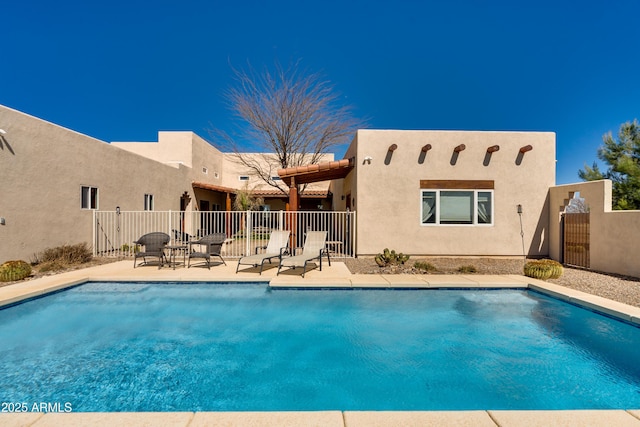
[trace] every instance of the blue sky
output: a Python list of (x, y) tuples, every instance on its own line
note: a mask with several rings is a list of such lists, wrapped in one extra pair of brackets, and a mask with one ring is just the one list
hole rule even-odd
[(577, 169), (593, 162), (605, 132), (616, 133), (621, 123), (640, 117), (640, 33), (636, 24), (640, 11), (640, 0), (589, 1), (539, 0), (534, 2), (453, 0), (447, 1), (244, 1), (60, 1), (6, 0), (0, 3), (0, 103), (105, 141), (154, 141), (159, 130), (192, 130), (206, 138), (212, 125), (227, 130), (232, 119), (222, 95), (233, 82), (230, 64), (241, 67), (248, 61), (257, 68), (299, 60), (304, 68), (324, 73), (359, 117), (366, 118), (370, 128), (393, 129), (553, 131), (557, 134), (557, 183), (578, 182)]

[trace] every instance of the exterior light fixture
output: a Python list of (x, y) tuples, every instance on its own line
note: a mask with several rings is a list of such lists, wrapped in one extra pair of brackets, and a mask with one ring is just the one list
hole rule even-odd
[(363, 161), (363, 164), (371, 164), (372, 158), (371, 156), (366, 156)]
[(0, 129), (0, 134), (4, 135), (5, 133), (6, 135), (6, 131), (4, 129)]
[(523, 209), (521, 204), (517, 204), (517, 212), (519, 216), (520, 226), (520, 233), (522, 244), (523, 258), (523, 262), (526, 263), (526, 255), (525, 246), (524, 235), (523, 224), (522, 219)]
[(6, 225), (6, 221), (4, 217), (0, 217), (0, 225)]

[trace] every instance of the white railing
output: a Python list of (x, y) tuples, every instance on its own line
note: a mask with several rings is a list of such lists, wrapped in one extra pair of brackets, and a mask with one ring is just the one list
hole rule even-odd
[(327, 247), (333, 256), (339, 258), (354, 257), (356, 252), (355, 238), (356, 212), (306, 211), (291, 212), (281, 211), (196, 211), (192, 212), (176, 211), (94, 211), (93, 255), (100, 256), (128, 257), (140, 249), (134, 243), (138, 238), (147, 233), (158, 231), (167, 233), (171, 238), (171, 244), (182, 244), (212, 233), (224, 233), (227, 239), (223, 249), (225, 257), (234, 258), (255, 253), (255, 248), (266, 245), (272, 230), (291, 230), (290, 246), (302, 248), (306, 231), (327, 231)]

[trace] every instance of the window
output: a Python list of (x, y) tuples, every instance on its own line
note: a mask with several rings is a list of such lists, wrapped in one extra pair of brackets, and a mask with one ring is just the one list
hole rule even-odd
[(146, 211), (150, 211), (154, 210), (154, 196), (151, 194), (145, 194), (144, 197), (144, 210)]
[(281, 181), (281, 180), (280, 176), (273, 176), (271, 177), (272, 181)]
[(421, 223), (424, 225), (493, 225), (493, 191), (465, 190), (421, 190)]
[(81, 209), (98, 209), (98, 188), (94, 187), (86, 186), (81, 186)]
[(241, 175), (240, 177), (239, 175), (239, 180), (242, 181), (247, 181), (251, 178), (249, 176), (245, 175)]

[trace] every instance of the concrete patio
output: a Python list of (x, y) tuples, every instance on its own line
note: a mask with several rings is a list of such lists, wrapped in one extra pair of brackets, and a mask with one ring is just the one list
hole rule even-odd
[[(209, 270), (205, 267), (179, 268), (144, 266), (134, 269), (132, 261), (127, 260), (35, 279), (0, 287), (0, 307), (89, 281), (229, 281), (264, 282), (272, 287), (315, 288), (528, 288), (635, 323), (640, 325), (640, 308), (634, 307), (559, 286), (517, 275), (353, 275), (342, 262), (333, 261), (331, 266), (324, 264), (322, 271), (315, 269), (309, 271), (303, 280), (300, 269), (284, 271), (276, 277), (277, 267), (266, 267), (261, 276), (255, 268), (242, 268), (239, 273), (235, 273), (237, 261), (229, 260), (226, 265), (215, 265)], [(625, 410), (517, 411), (461, 411), (369, 412), (361, 411), (281, 412), (251, 412), (103, 413), (0, 413), (0, 424), (4, 426), (111, 426), (116, 425), (139, 426), (180, 426), (187, 427), (215, 425), (234, 426), (334, 426), (338, 427), (379, 426), (494, 426), (507, 427), (530, 426), (640, 426), (640, 409)]]

